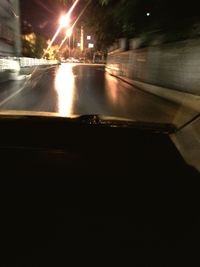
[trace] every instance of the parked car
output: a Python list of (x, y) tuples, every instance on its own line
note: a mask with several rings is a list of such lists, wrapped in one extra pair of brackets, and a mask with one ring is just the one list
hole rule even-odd
[(80, 60), (73, 57), (70, 57), (66, 59), (66, 62), (69, 63), (80, 63)]

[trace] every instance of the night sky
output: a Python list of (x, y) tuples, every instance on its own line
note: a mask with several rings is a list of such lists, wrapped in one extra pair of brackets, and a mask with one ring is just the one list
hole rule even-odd
[[(58, 23), (60, 15), (67, 12), (68, 8), (67, 6), (62, 4), (58, 1), (52, 0), (20, 0), (21, 18), (23, 22), (25, 20), (32, 25), (34, 31), (43, 35), (47, 38), (51, 38), (52, 36), (55, 32), (58, 26)], [(80, 5), (78, 5), (74, 13), (73, 13), (75, 17), (80, 10)]]

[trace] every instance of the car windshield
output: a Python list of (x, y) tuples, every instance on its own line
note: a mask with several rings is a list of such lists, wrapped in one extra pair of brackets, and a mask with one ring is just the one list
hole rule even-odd
[(147, 1), (141, 0), (39, 0), (0, 0), (0, 111), (27, 111), (52, 112), (65, 117), (69, 117), (74, 114), (81, 115), (88, 115), (95, 114), (135, 120), (141, 122), (170, 123), (179, 128), (186, 124), (198, 116), (199, 112), (199, 46), (200, 42), (199, 38), (200, 22), (196, 1), (191, 0), (190, 4), (177, 0), (172, 1), (166, 0), (159, 1), (155, 0)]
[(199, 205), (200, 171), (200, 1), (168, 0), (0, 0), (0, 166), (1, 184), (0, 191), (1, 201), (0, 210), (1, 228), (0, 232), (1, 250), (1, 267), (17, 267), (24, 266), (33, 267), (98, 266), (183, 267), (200, 267), (199, 253), (200, 227)]

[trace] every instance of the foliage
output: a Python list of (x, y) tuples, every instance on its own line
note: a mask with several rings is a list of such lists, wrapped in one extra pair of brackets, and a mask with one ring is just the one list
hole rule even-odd
[(37, 34), (37, 36), (35, 33), (31, 33), (22, 36), (22, 46), (23, 56), (37, 58), (41, 58), (44, 52), (44, 50), (46, 46), (46, 41), (43, 36)]
[(30, 34), (23, 35), (22, 38), (22, 50), (23, 56), (28, 57), (34, 57), (34, 52), (36, 41), (36, 35), (33, 33), (28, 33)]
[(93, 0), (89, 6), (88, 7), (82, 19), (81, 20), (81, 25), (83, 25), (87, 32), (91, 32), (94, 36), (96, 41), (96, 46), (98, 50), (103, 50), (110, 46), (117, 37), (119, 37), (119, 29), (118, 24), (114, 19), (112, 6), (108, 5), (106, 5), (107, 2), (99, 0), (100, 1), (95, 1)]
[[(45, 54), (45, 58), (47, 59), (54, 60), (59, 58), (59, 45), (53, 45), (47, 50), (49, 51)], [(47, 44), (49, 44), (50, 40), (48, 40)]]
[(90, 28), (95, 32), (99, 46), (108, 47), (116, 38), (123, 37), (132, 38), (139, 35), (152, 32), (161, 32), (165, 34), (171, 34), (178, 31), (182, 35), (184, 35), (186, 30), (191, 29), (194, 23), (200, 22), (198, 11), (198, 1), (191, 0), (190, 3), (179, 0), (169, 1), (171, 0), (131, 0), (92, 0), (90, 6), (87, 11), (87, 17), (86, 15), (85, 25)]
[(34, 54), (36, 55), (33, 55), (37, 58), (41, 58), (43, 56), (44, 50), (46, 47), (46, 41), (44, 37), (40, 35), (37, 35), (35, 47)]

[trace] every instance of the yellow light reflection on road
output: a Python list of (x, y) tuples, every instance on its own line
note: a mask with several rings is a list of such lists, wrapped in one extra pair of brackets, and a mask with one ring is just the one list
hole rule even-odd
[(69, 116), (73, 114), (72, 111), (73, 106), (74, 90), (74, 84), (75, 78), (72, 70), (73, 66), (72, 64), (62, 64), (57, 71), (55, 79), (55, 89), (57, 93), (58, 97), (58, 104), (57, 102), (58, 108), (58, 113), (62, 116)]
[(112, 76), (106, 72), (105, 75), (105, 86), (107, 94), (109, 98), (112, 102), (114, 105), (118, 105), (119, 103), (118, 104), (119, 98), (119, 85), (117, 79)]

